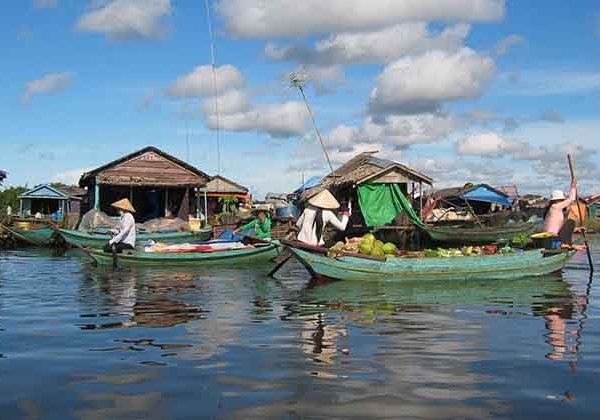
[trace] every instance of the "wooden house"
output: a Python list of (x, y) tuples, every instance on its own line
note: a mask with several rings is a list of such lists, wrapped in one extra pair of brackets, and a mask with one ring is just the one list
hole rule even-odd
[(199, 189), (204, 186), (211, 180), (210, 176), (191, 165), (154, 147), (149, 146), (83, 174), (79, 182), (79, 186), (87, 188), (87, 199), (82, 212), (95, 208), (111, 215), (117, 214), (110, 206), (111, 203), (123, 198), (128, 198), (136, 210), (135, 219), (141, 222), (162, 216), (178, 216), (185, 219), (191, 214), (201, 210)]
[(67, 186), (54, 186), (47, 184), (43, 184), (35, 187), (19, 195), (20, 207), (19, 216), (23, 218), (33, 217), (40, 214), (43, 219), (52, 219), (60, 221), (70, 214), (79, 214), (81, 202), (87, 191), (77, 187)]
[(248, 201), (251, 197), (248, 188), (220, 175), (217, 175), (208, 182), (203, 190), (206, 190), (208, 217), (224, 211), (223, 206), (227, 203), (235, 203), (235, 204)]
[[(301, 193), (300, 200), (301, 205), (320, 192), (327, 189), (340, 201), (352, 201), (353, 213), (347, 234), (358, 234), (372, 229), (383, 230), (412, 232), (413, 227), (405, 212), (384, 226), (368, 226), (359, 204), (358, 193), (359, 188), (364, 185), (397, 185), (402, 193), (407, 197), (413, 207), (419, 209), (424, 186), (433, 186), (433, 179), (416, 170), (397, 162), (377, 157), (375, 152), (365, 152), (359, 154), (323, 178), (318, 185)], [(406, 242), (406, 238), (397, 238), (395, 242)]]

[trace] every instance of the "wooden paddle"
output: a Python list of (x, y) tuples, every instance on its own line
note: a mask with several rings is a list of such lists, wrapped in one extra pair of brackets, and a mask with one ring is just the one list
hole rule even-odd
[[(590, 271), (592, 273), (594, 272), (594, 268), (593, 261), (590, 248), (589, 243), (586, 236), (585, 227), (583, 227), (584, 218), (579, 203), (579, 197), (578, 193), (577, 186), (575, 186), (576, 196), (576, 206), (578, 210), (580, 223), (582, 224), (582, 228), (581, 232), (584, 239), (584, 243), (586, 247), (586, 249)], [(568, 159), (569, 167), (572, 180), (575, 179), (574, 170), (574, 166), (572, 160), (572, 158), (570, 154), (567, 155)]]

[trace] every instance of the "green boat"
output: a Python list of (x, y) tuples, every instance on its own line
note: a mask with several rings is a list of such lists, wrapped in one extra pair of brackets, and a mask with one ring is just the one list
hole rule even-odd
[(468, 280), (498, 280), (531, 277), (549, 274), (561, 270), (567, 261), (575, 254), (571, 251), (555, 251), (533, 250), (507, 254), (488, 255), (465, 257), (435, 258), (410, 258), (396, 257), (384, 259), (372, 259), (350, 256), (331, 258), (325, 256), (322, 249), (284, 242), (286, 246), (314, 277), (323, 277), (339, 280), (374, 280), (400, 282), (406, 281), (445, 280), (463, 281)]
[(2, 224), (2, 228), (10, 234), (17, 240), (35, 246), (48, 246), (51, 238), (55, 231), (49, 224), (30, 224), (26, 227), (19, 227), (15, 225), (7, 226)]
[[(118, 264), (130, 266), (133, 265), (156, 265), (160, 266), (173, 265), (202, 265), (214, 263), (230, 263), (234, 262), (267, 260), (277, 255), (279, 244), (276, 242), (267, 244), (261, 244), (252, 248), (222, 251), (212, 252), (208, 253), (204, 252), (174, 253), (159, 253), (145, 252), (139, 249), (121, 254), (118, 254)], [(98, 249), (83, 249), (98, 265), (111, 265), (113, 262), (113, 255)]]
[[(145, 241), (152, 240), (156, 242), (178, 243), (201, 242), (206, 241), (210, 239), (212, 232), (212, 227), (207, 227), (195, 232), (179, 232), (157, 233), (138, 233), (136, 236), (137, 242), (141, 243)], [(75, 230), (59, 229), (58, 231), (68, 244), (78, 247), (93, 248), (103, 248), (111, 237), (107, 234), (88, 233)]]
[(531, 235), (534, 231), (536, 226), (536, 222), (521, 223), (496, 227), (490, 227), (468, 226), (463, 225), (455, 226), (439, 226), (427, 225), (423, 228), (432, 239), (437, 242), (450, 243), (475, 244), (488, 244), (496, 242), (500, 240), (510, 240), (520, 234)]

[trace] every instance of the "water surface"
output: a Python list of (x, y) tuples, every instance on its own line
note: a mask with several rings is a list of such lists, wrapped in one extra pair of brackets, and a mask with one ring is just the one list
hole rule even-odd
[[(562, 274), (513, 281), (407, 284), (337, 282), (313, 285), (299, 264), (290, 265), (275, 279), (266, 278), (270, 265), (258, 265), (249, 270), (223, 267), (207, 269), (149, 268), (124, 269), (114, 274), (110, 269), (95, 268), (76, 252), (57, 258), (48, 251), (23, 250), (0, 252), (0, 418), (59, 419), (147, 418), (300, 418), (313, 417), (342, 418), (598, 418), (600, 411), (600, 335), (599, 314), (600, 278), (590, 284), (584, 255), (577, 255)], [(600, 252), (594, 255), (600, 267)]]

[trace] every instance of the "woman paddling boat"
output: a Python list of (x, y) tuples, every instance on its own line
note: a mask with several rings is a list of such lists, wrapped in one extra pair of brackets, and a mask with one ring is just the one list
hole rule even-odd
[(325, 243), (323, 236), (327, 225), (331, 225), (340, 231), (345, 231), (351, 214), (351, 202), (340, 211), (341, 220), (331, 211), (340, 208), (340, 204), (337, 200), (328, 190), (324, 190), (308, 200), (309, 206), (303, 211), (296, 224), (299, 230), (297, 240), (306, 244), (314, 246), (323, 246)]

